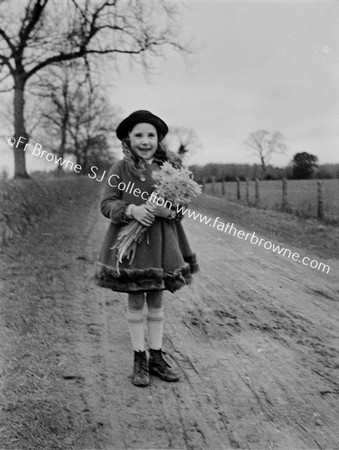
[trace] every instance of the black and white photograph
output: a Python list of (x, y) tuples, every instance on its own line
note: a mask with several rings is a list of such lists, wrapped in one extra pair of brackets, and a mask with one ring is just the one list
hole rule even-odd
[(339, 450), (339, 2), (335, 0), (0, 0), (0, 450)]

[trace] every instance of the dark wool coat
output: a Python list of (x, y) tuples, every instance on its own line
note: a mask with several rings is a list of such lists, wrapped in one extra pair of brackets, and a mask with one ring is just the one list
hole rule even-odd
[(96, 270), (96, 282), (99, 286), (122, 292), (155, 291), (168, 290), (173, 292), (192, 281), (191, 273), (196, 273), (199, 269), (196, 259), (196, 255), (192, 252), (180, 220), (157, 218), (145, 233), (142, 241), (138, 245), (133, 262), (131, 266), (125, 257), (119, 265), (120, 275), (116, 269), (116, 249), (110, 249), (116, 241), (119, 232), (130, 220), (125, 213), (127, 206), (131, 203), (138, 205), (145, 203), (147, 198), (154, 190), (154, 182), (151, 175), (153, 170), (159, 170), (160, 165), (155, 159), (151, 165), (147, 164), (147, 171), (145, 177), (138, 177), (130, 172), (127, 160), (122, 160), (115, 164), (110, 170), (107, 177), (103, 181), (105, 185), (103, 197), (101, 204), (101, 211), (111, 222), (104, 240)]

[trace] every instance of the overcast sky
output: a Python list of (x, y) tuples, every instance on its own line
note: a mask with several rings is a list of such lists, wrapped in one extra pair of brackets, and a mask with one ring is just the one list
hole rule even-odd
[[(261, 129), (281, 132), (284, 136), (288, 151), (286, 156), (276, 156), (271, 160), (274, 165), (285, 166), (297, 152), (306, 151), (318, 156), (320, 163), (338, 163), (339, 125), (338, 121), (339, 97), (339, 1), (309, 1), (203, 0), (185, 0), (186, 8), (182, 8), (182, 32), (184, 36), (194, 38), (195, 53), (186, 61), (176, 53), (169, 51), (167, 61), (158, 61), (152, 75), (145, 77), (139, 67), (131, 70), (128, 64), (123, 64), (119, 75), (111, 74), (115, 85), (107, 93), (112, 104), (120, 106), (127, 115), (137, 109), (148, 109), (161, 117), (171, 126), (180, 126), (195, 129), (202, 146), (188, 161), (192, 164), (204, 164), (208, 162), (243, 163), (253, 163), (258, 161), (247, 152), (243, 143), (251, 132)], [(32, 167), (34, 156), (27, 165)], [(0, 154), (4, 163), (5, 152)]]
[(285, 137), (288, 148), (287, 156), (273, 157), (272, 164), (286, 165), (295, 153), (302, 151), (310, 152), (318, 156), (320, 163), (338, 162), (339, 126), (338, 120), (339, 98), (339, 3), (332, 1), (229, 1), (195, 0), (185, 3), (190, 9), (183, 8), (183, 34), (194, 37), (197, 51), (187, 65), (180, 56), (169, 52), (168, 62), (159, 64), (158, 73), (151, 76), (151, 83), (146, 81), (140, 72), (127, 70), (116, 81), (116, 86), (111, 96), (112, 101), (122, 106), (127, 115), (137, 109), (148, 109), (159, 115), (171, 125), (194, 128), (200, 139), (202, 148), (190, 158), (191, 163), (203, 164), (209, 162), (255, 162), (256, 158), (249, 155), (243, 144), (249, 133), (259, 129), (281, 132)]

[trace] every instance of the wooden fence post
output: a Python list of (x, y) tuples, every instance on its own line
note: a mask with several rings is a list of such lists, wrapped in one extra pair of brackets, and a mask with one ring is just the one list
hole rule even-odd
[(257, 208), (260, 204), (260, 195), (259, 184), (259, 180), (257, 177), (255, 180), (255, 205)]
[(324, 215), (323, 196), (323, 185), (322, 181), (318, 180), (317, 183), (317, 190), (318, 194), (317, 198), (318, 202), (317, 201), (318, 206), (317, 211), (317, 215), (318, 219), (322, 220), (324, 219)]
[(241, 198), (240, 184), (240, 180), (237, 176), (236, 180), (237, 184), (237, 200), (239, 200), (240, 202)]
[(284, 211), (287, 209), (288, 203), (287, 179), (284, 177), (282, 180), (282, 211)]
[(223, 178), (222, 183), (222, 187), (221, 185), (222, 192), (222, 196), (224, 197), (226, 193), (225, 186), (225, 181)]
[(246, 202), (248, 206), (250, 202), (249, 199), (249, 182), (247, 178), (246, 179)]
[(202, 193), (204, 194), (206, 190), (206, 186), (205, 179), (202, 179)]
[(215, 193), (215, 176), (212, 176), (212, 194), (214, 197)]

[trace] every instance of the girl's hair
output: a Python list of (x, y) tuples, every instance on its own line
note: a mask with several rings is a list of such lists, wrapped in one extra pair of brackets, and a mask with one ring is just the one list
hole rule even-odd
[[(122, 139), (122, 147), (124, 155), (124, 159), (127, 161), (130, 172), (135, 175), (139, 177), (146, 172), (146, 163), (144, 159), (135, 154), (132, 150), (130, 146), (130, 142), (129, 138)], [(182, 164), (181, 159), (173, 152), (167, 149), (164, 143), (161, 140), (158, 144), (158, 147), (154, 155), (154, 159), (162, 165), (166, 161), (170, 163), (174, 168), (181, 168)]]

